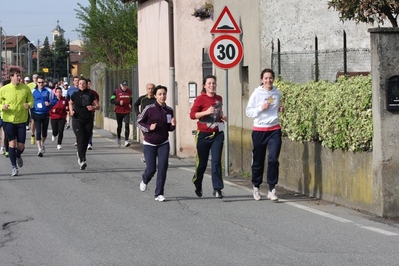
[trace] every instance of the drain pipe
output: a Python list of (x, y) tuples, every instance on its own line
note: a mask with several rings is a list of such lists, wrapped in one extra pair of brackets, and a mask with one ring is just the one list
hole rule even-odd
[[(175, 57), (174, 48), (174, 21), (173, 4), (173, 0), (165, 0), (168, 4), (168, 14), (169, 36), (169, 81), (168, 98), (169, 106), (173, 107), (174, 113), (174, 117), (176, 118), (175, 89), (175, 68), (174, 55)], [(176, 130), (169, 133), (170, 151), (170, 155), (176, 155)]]

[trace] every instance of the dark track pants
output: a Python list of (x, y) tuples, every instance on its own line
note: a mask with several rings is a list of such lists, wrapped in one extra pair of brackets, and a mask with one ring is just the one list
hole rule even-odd
[(122, 114), (116, 113), (117, 127), (117, 138), (119, 139), (121, 138), (122, 122), (126, 123), (125, 124), (125, 140), (127, 140), (129, 139), (130, 131), (129, 122), (130, 118), (130, 114)]
[(166, 180), (168, 165), (170, 146), (169, 141), (159, 146), (143, 145), (143, 149), (144, 155), (146, 162), (146, 169), (142, 175), (142, 179), (145, 184), (149, 183), (155, 174), (157, 165), (157, 157), (158, 159), (158, 170), (156, 183), (155, 196), (156, 197), (160, 195), (164, 195), (164, 188)]
[(263, 176), (265, 164), (266, 150), (268, 149), (269, 154), (268, 155), (267, 178), (267, 182), (269, 186), (273, 186), (278, 183), (279, 171), (279, 162), (278, 160), (281, 148), (282, 143), (281, 136), (281, 129), (271, 131), (253, 131), (252, 134), (253, 149), (252, 152), (252, 182), (255, 187), (259, 187), (263, 180)]
[(89, 139), (92, 133), (93, 127), (93, 121), (81, 121), (77, 119), (72, 118), (72, 127), (76, 137), (78, 155), (81, 161), (86, 161), (86, 154), (87, 148), (89, 141)]
[(222, 175), (221, 157), (223, 148), (224, 140), (224, 132), (216, 132), (212, 133), (204, 132), (197, 131), (196, 140), (196, 147), (197, 151), (196, 158), (196, 171), (192, 180), (197, 190), (202, 190), (202, 183), (204, 174), (207, 167), (209, 155), (211, 151), (211, 167), (212, 185), (214, 190), (219, 189), (223, 189), (224, 185)]
[(52, 135), (56, 137), (57, 136), (58, 136), (57, 140), (57, 144), (61, 145), (62, 143), (64, 131), (66, 120), (65, 118), (61, 119), (51, 119)]

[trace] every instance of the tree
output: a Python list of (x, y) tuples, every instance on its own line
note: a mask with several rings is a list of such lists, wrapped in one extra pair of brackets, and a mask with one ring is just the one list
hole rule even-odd
[(53, 45), (53, 49), (55, 66), (55, 73), (54, 78), (58, 79), (58, 80), (62, 78), (63, 77), (68, 77), (68, 72), (67, 68), (69, 52), (69, 46), (65, 39), (64, 39), (62, 35), (60, 36), (55, 36)]
[(53, 58), (54, 60), (54, 56), (53, 52), (50, 47), (49, 41), (47, 35), (44, 41), (43, 46), (44, 47), (40, 50), (39, 57), (39, 62), (40, 72), (44, 69), (42, 68), (46, 68), (50, 70), (49, 73), (54, 76), (54, 69), (53, 67), (54, 63)]
[(90, 0), (90, 4), (87, 8), (78, 3), (79, 9), (75, 9), (77, 16), (82, 22), (77, 30), (84, 39), (83, 49), (85, 53), (84, 59), (87, 64), (91, 65), (100, 62), (107, 64), (110, 67), (122, 68), (137, 63), (137, 3), (133, 3), (124, 4), (117, 0)]
[(361, 22), (374, 24), (376, 22), (383, 25), (385, 20), (388, 19), (391, 23), (393, 27), (398, 27), (397, 17), (399, 13), (399, 0), (333, 0), (328, 2), (328, 7), (333, 8), (339, 12), (341, 21), (349, 20), (353, 20), (357, 23)]

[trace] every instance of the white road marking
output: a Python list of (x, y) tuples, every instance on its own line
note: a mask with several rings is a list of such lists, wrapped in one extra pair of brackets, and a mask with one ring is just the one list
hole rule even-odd
[[(288, 205), (307, 211), (339, 222), (346, 223), (353, 223), (354, 225), (359, 227), (370, 231), (388, 236), (398, 236), (399, 234), (374, 227), (368, 226), (364, 226), (360, 224), (356, 224), (352, 221), (344, 218), (321, 211), (296, 203), (287, 201), (288, 200), (279, 199), (279, 201), (283, 202)], [(224, 181), (226, 184), (246, 190), (252, 192), (252, 189), (235, 184), (231, 182), (225, 181)], [(195, 169), (194, 168), (190, 168), (180, 167), (179, 169), (195, 173)], [(203, 175), (211, 178), (211, 176), (207, 174)]]

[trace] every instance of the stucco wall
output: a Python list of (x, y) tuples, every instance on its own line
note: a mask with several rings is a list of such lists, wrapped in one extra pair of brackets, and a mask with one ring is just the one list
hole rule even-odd
[(183, 1), (179, 1), (174, 1), (174, 6), (175, 14), (174, 18), (175, 36), (174, 40), (175, 48), (175, 77), (177, 88), (178, 101), (176, 103), (176, 118), (179, 126), (176, 129), (176, 151), (178, 156), (186, 157), (195, 155), (195, 146), (194, 137), (190, 132), (196, 128), (196, 120), (189, 119), (189, 111), (192, 105), (189, 101), (188, 86), (189, 81), (197, 83), (197, 96), (202, 91), (202, 58), (203, 48), (208, 49), (212, 41), (212, 36), (210, 32), (214, 22), (210, 19), (200, 19), (190, 15), (194, 12), (194, 8), (198, 8), (205, 3), (201, 0), (187, 0)]
[(329, 50), (340, 49), (343, 47), (342, 38), (343, 30), (346, 30), (347, 38), (348, 48), (370, 48), (369, 36), (367, 30), (370, 26), (363, 23), (357, 25), (354, 21), (349, 21), (342, 23), (339, 19), (338, 12), (328, 8), (327, 0), (307, 0), (303, 1), (291, 0), (279, 1), (281, 0), (260, 0), (259, 16), (264, 19), (260, 22), (261, 28), (260, 35), (261, 33), (262, 61), (267, 66), (270, 64), (271, 42), (280, 39), (282, 46), (282, 51), (293, 51), (314, 50), (314, 37), (317, 36), (319, 41), (319, 49)]
[(148, 1), (139, 5), (138, 20), (138, 46), (139, 80), (139, 90), (141, 95), (146, 93), (145, 89), (146, 83), (153, 83), (157, 85), (161, 84), (162, 85), (168, 86), (169, 82), (169, 45), (168, 14), (168, 3), (165, 1)]
[(399, 133), (398, 129), (399, 119), (399, 111), (387, 111), (386, 95), (387, 91), (386, 82), (391, 76), (399, 75), (399, 59), (398, 54), (399, 44), (399, 29), (395, 28), (375, 28), (370, 30), (371, 39), (372, 65), (372, 86), (373, 100), (372, 104), (373, 108), (373, 125), (374, 129), (373, 146), (373, 152), (374, 156), (373, 165), (373, 169), (375, 189), (380, 189), (383, 196), (382, 206), (383, 204), (383, 215), (399, 217), (399, 159), (398, 155), (399, 145)]

